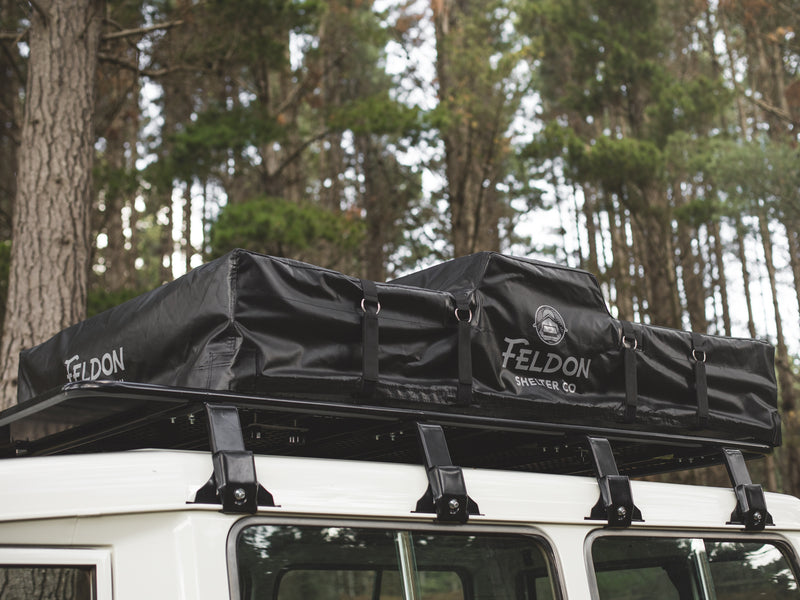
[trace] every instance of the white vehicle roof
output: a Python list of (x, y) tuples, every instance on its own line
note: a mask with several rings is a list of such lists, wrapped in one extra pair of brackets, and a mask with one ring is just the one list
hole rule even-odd
[[(0, 477), (8, 484), (0, 487), (0, 522), (105, 515), (175, 511), (220, 511), (219, 504), (193, 504), (196, 493), (212, 475), (213, 465), (207, 452), (164, 450), (134, 451), (0, 460)], [(310, 458), (256, 456), (255, 461), (258, 481), (274, 496), (276, 507), (259, 507), (257, 514), (371, 518), (432, 521), (436, 515), (413, 512), (428, 483), (424, 467), (416, 465)], [(583, 525), (604, 523), (585, 519), (598, 499), (598, 483), (594, 478), (478, 469), (463, 470), (467, 491), (480, 508), (480, 514), (469, 516), (472, 523), (493, 522), (511, 524), (552, 523)], [(727, 524), (737, 503), (732, 489), (632, 481), (633, 495), (644, 521), (632, 523), (633, 528), (688, 528), (742, 530), (742, 525)], [(766, 494), (767, 504), (775, 523), (782, 530), (800, 530), (800, 500), (788, 495)]]

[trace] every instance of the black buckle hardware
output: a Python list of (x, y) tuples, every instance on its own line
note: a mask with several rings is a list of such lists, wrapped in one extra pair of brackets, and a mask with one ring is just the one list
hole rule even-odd
[(774, 525), (773, 519), (766, 506), (765, 496), (761, 485), (752, 483), (748, 469), (741, 451), (737, 449), (722, 448), (726, 466), (737, 502), (736, 507), (732, 513), (728, 524), (743, 524), (746, 531), (763, 531), (767, 525)]
[(196, 494), (194, 503), (222, 503), (222, 513), (256, 513), (259, 506), (275, 506), (272, 495), (257, 482), (253, 453), (245, 450), (238, 410), (235, 406), (207, 404), (205, 406), (208, 419), (208, 426), (213, 465), (213, 473), (210, 479)]
[(437, 425), (417, 423), (417, 428), (429, 483), (425, 493), (418, 501), (414, 512), (425, 513), (435, 513), (438, 521), (466, 523), (470, 514), (479, 514), (479, 509), (476, 503), (468, 497), (461, 467), (453, 466), (442, 427)]
[(633, 521), (643, 522), (641, 511), (634, 505), (630, 483), (628, 476), (620, 476), (617, 465), (608, 440), (604, 438), (597, 438), (588, 436), (587, 441), (592, 455), (597, 479), (600, 489), (600, 497), (592, 509), (590, 515), (587, 519), (598, 520), (607, 520), (608, 527), (629, 527)]

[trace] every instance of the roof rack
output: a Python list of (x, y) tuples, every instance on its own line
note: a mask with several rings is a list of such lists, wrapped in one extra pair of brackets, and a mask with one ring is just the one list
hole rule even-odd
[(440, 425), (446, 433), (449, 449), (455, 463), (464, 467), (491, 468), (567, 474), (594, 475), (593, 463), (585, 436), (601, 438), (614, 442), (614, 453), (621, 475), (638, 476), (724, 463), (721, 448), (739, 449), (747, 459), (770, 454), (771, 446), (748, 441), (548, 422), (541, 422), (365, 404), (345, 404), (323, 400), (256, 396), (224, 391), (198, 390), (125, 382), (92, 382), (72, 383), (0, 413), (0, 457), (35, 456), (69, 453), (103, 452), (144, 448), (210, 450), (205, 403), (229, 404), (238, 407), (245, 446), (254, 453), (413, 463), (421, 462), (415, 424), (419, 422)]
[(223, 512), (252, 513), (260, 506), (274, 506), (273, 497), (256, 479), (253, 454), (320, 457), (425, 464), (429, 485), (413, 512), (433, 513), (440, 522), (464, 522), (480, 509), (467, 494), (461, 467), (479, 467), (596, 476), (601, 496), (587, 519), (606, 520), (609, 527), (625, 527), (643, 518), (631, 495), (628, 477), (726, 463), (738, 502), (730, 521), (756, 531), (772, 524), (760, 486), (751, 483), (744, 460), (770, 453), (771, 446), (745, 441), (509, 419), (362, 404), (344, 404), (321, 400), (254, 396), (224, 391), (210, 391), (121, 382), (84, 382), (69, 385), (0, 413), (0, 458), (155, 448), (204, 450), (213, 453), (213, 473), (207, 484), (197, 491), (195, 502), (221, 504)]

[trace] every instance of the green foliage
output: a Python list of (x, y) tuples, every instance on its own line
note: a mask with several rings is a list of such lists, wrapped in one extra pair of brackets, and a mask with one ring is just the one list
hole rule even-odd
[(704, 136), (717, 116), (722, 114), (732, 99), (732, 93), (720, 78), (712, 78), (702, 75), (698, 75), (688, 80), (677, 80), (673, 78), (665, 77), (660, 81), (652, 102), (648, 107), (646, 112), (649, 119), (651, 136), (661, 145), (665, 144), (672, 133), (683, 131), (693, 131)]
[(271, 141), (276, 141), (284, 138), (284, 130), (260, 103), (254, 102), (246, 106), (239, 105), (227, 110), (214, 105), (198, 115), (195, 120), (173, 135), (170, 141), (172, 148), (164, 166), (172, 176), (181, 180), (190, 180), (192, 176), (204, 178), (225, 162), (230, 152), (243, 159), (248, 160), (244, 152), (248, 147), (259, 146)]
[(377, 93), (364, 97), (357, 98), (339, 107), (334, 107), (328, 118), (328, 126), (335, 131), (350, 131), (357, 135), (377, 135), (414, 136), (422, 126), (420, 110), (416, 107), (409, 107), (390, 98), (387, 90), (383, 90)]
[(628, 137), (617, 139), (606, 137), (599, 137), (595, 143), (584, 152), (581, 169), (586, 180), (598, 182), (608, 192), (618, 192), (631, 185), (642, 189), (663, 176), (663, 154), (651, 141)]
[(100, 154), (96, 156), (93, 169), (93, 182), (96, 190), (102, 190), (104, 197), (119, 198), (132, 197), (138, 190), (140, 184), (139, 179), (139, 173), (136, 169), (118, 168), (113, 166), (106, 160), (104, 155)]
[(726, 197), (729, 212), (753, 211), (760, 212), (763, 207), (774, 217), (790, 220), (800, 218), (800, 209), (797, 199), (800, 188), (800, 148), (764, 139), (747, 142), (724, 140), (717, 141), (712, 145), (713, 157), (708, 167), (709, 176)]
[(363, 223), (357, 214), (345, 213), (329, 210), (311, 203), (296, 203), (277, 198), (261, 197), (246, 202), (226, 205), (211, 228), (209, 258), (215, 258), (237, 247), (272, 255), (302, 258), (315, 251), (330, 247), (342, 252), (356, 252), (363, 239), (364, 233)]
[(91, 317), (125, 302), (149, 290), (146, 289), (132, 289), (128, 288), (120, 290), (112, 291), (100, 288), (91, 288), (87, 295), (87, 318)]

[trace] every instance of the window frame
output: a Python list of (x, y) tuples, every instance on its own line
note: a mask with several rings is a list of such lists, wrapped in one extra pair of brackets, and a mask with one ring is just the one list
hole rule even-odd
[(96, 600), (113, 600), (112, 571), (112, 560), (110, 550), (99, 548), (45, 547), (31, 546), (11, 546), (1, 545), (0, 550), (0, 567), (27, 567), (36, 566), (45, 568), (52, 567), (94, 567), (94, 590)]
[(395, 520), (369, 520), (333, 518), (329, 519), (309, 517), (303, 518), (256, 516), (242, 519), (236, 522), (229, 531), (226, 543), (226, 555), (228, 574), (230, 600), (238, 600), (240, 594), (236, 556), (236, 543), (241, 530), (254, 525), (287, 526), (344, 527), (431, 533), (488, 534), (514, 535), (532, 538), (540, 545), (550, 566), (555, 598), (559, 600), (566, 600), (565, 585), (563, 579), (563, 569), (550, 537), (536, 527), (516, 526), (474, 525), (450, 525), (415, 522), (406, 522)]
[(592, 600), (600, 600), (597, 578), (592, 557), (592, 544), (600, 537), (638, 537), (649, 538), (658, 537), (668, 539), (700, 539), (713, 542), (730, 541), (744, 541), (770, 543), (779, 549), (791, 567), (797, 581), (800, 586), (800, 562), (791, 542), (780, 534), (765, 531), (756, 533), (747, 533), (740, 530), (667, 530), (659, 529), (647, 530), (601, 529), (590, 532), (586, 537), (584, 544), (584, 554), (588, 583)]

